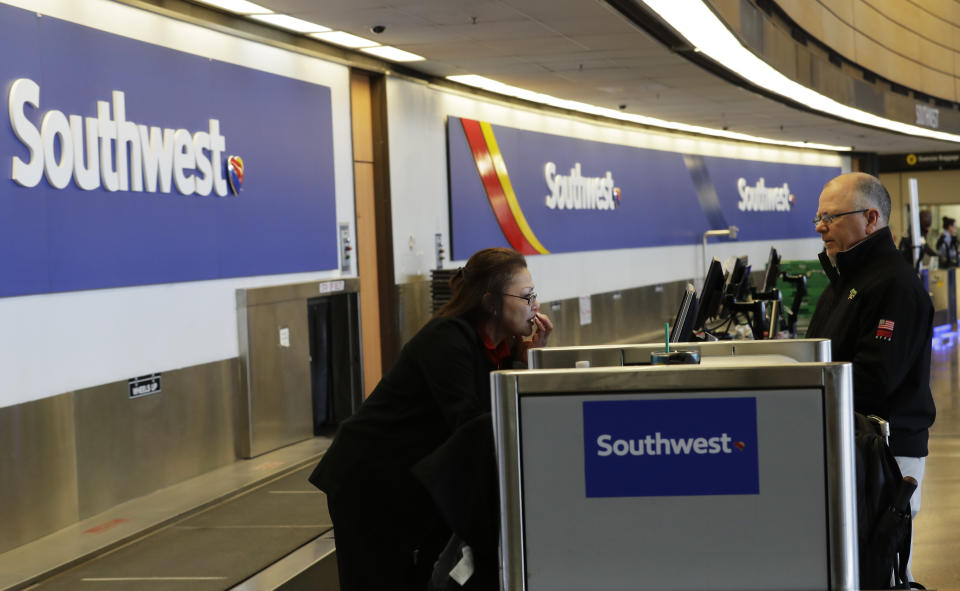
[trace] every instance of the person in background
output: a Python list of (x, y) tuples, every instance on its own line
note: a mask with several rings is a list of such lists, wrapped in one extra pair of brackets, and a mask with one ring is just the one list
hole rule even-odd
[[(341, 424), (333, 442), (310, 477), (310, 482), (326, 493), (336, 541), (340, 586), (343, 591), (401, 589), (426, 590), (435, 564), (451, 536), (451, 529), (425, 485), (410, 469), (443, 445), (465, 425), (483, 425), (484, 414), (490, 411), (490, 372), (497, 369), (511, 369), (526, 359), (527, 349), (545, 345), (553, 328), (550, 318), (541, 313), (530, 272), (522, 255), (508, 248), (493, 248), (477, 251), (450, 281), (453, 298), (403, 347), (398, 360), (354, 415)], [(489, 451), (472, 454), (494, 461), (494, 452), (491, 444)], [(495, 532), (492, 546), (486, 554), (496, 556)]]
[(865, 415), (877, 415), (890, 423), (889, 447), (903, 475), (914, 477), (919, 485), (909, 501), (914, 518), (920, 509), (922, 484), (928, 447), (929, 430), (935, 419), (936, 411), (930, 387), (930, 370), (933, 305), (912, 267), (900, 256), (888, 226), (891, 204), (888, 192), (875, 177), (862, 173), (849, 173), (835, 178), (826, 184), (821, 194), (815, 223), (825, 248), (818, 257), (830, 282), (818, 301), (807, 332), (807, 338), (831, 338), (833, 360), (853, 362), (854, 410)]
[(960, 249), (958, 251), (956, 219), (944, 216), (942, 222), (942, 226), (943, 232), (937, 241), (936, 248), (938, 255), (939, 268), (942, 269), (954, 268), (960, 265)]
[(926, 257), (937, 256), (937, 252), (930, 247), (927, 237), (929, 230), (932, 225), (932, 213), (928, 210), (921, 210), (918, 215), (918, 220), (920, 228), (921, 242), (919, 257), (915, 263), (914, 258), (914, 248), (912, 244), (912, 234), (909, 228), (906, 234), (901, 240), (898, 247), (902, 255), (908, 264), (918, 269), (921, 261), (926, 266), (927, 261)]

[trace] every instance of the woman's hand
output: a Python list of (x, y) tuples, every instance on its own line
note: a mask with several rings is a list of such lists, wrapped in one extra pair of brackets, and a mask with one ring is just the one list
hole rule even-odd
[(536, 312), (532, 320), (536, 329), (530, 341), (530, 348), (542, 347), (546, 346), (548, 338), (553, 329), (553, 325), (548, 316), (540, 312)]

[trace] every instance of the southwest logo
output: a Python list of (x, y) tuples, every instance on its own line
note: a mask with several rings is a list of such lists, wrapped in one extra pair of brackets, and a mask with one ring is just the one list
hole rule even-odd
[(585, 497), (616, 497), (759, 494), (760, 474), (756, 398), (743, 396), (732, 398), (683, 398), (586, 400), (582, 402)]
[(231, 192), (236, 196), (242, 190), (242, 186), (244, 179), (244, 164), (241, 157), (233, 155), (226, 159), (226, 167), (228, 180)]
[(795, 196), (790, 190), (789, 185), (785, 182), (779, 186), (766, 186), (765, 178), (761, 177), (753, 185), (749, 185), (745, 178), (740, 177), (737, 182), (737, 189), (740, 196), (738, 207), (739, 211), (790, 211), (795, 202)]
[(525, 255), (550, 253), (536, 237), (522, 211), (511, 183), (506, 166), (490, 124), (486, 122), (462, 118), (461, 123), (485, 191), (496, 219), (507, 240), (513, 249)]
[(545, 204), (549, 209), (588, 210), (615, 210), (621, 203), (621, 190), (615, 186), (613, 177), (611, 172), (607, 170), (604, 177), (587, 177), (582, 175), (580, 162), (576, 162), (567, 175), (558, 173), (556, 164), (548, 161), (544, 166), (544, 174), (546, 185), (550, 192), (545, 199)]
[(618, 439), (614, 440), (612, 435), (606, 433), (599, 436), (596, 441), (598, 450), (596, 455), (602, 457), (613, 455), (620, 456), (632, 455), (637, 456), (683, 455), (730, 454), (735, 450), (743, 452), (746, 444), (742, 441), (735, 441), (726, 433), (712, 437), (699, 437), (673, 438), (663, 437), (659, 431), (654, 434), (634, 439)]

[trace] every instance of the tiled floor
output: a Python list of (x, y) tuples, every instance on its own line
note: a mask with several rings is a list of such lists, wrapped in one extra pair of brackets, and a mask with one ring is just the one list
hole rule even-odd
[(912, 571), (915, 579), (930, 589), (960, 589), (960, 344), (943, 351), (934, 351), (932, 363), (932, 387), (938, 414), (931, 434), (930, 449), (923, 485), (922, 507), (915, 523)]

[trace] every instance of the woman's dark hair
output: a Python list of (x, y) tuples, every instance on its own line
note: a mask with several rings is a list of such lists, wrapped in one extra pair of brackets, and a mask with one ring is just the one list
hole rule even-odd
[(500, 315), (503, 297), (496, 297), (493, 311), (483, 308), (483, 296), (488, 293), (500, 295), (505, 292), (506, 286), (516, 272), (527, 267), (524, 256), (514, 250), (505, 248), (487, 248), (474, 253), (463, 267), (449, 281), (452, 298), (435, 313), (433, 317), (467, 317), (475, 321), (482, 321), (491, 315)]
[(942, 221), (942, 230), (946, 230), (955, 224), (956, 220), (947, 216), (943, 216)]

